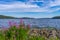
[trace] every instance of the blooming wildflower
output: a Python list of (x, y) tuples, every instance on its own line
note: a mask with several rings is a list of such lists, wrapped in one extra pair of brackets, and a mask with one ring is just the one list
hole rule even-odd
[(13, 22), (9, 21), (9, 25), (11, 28), (12, 24), (12, 23)]
[(4, 26), (2, 26), (2, 29), (6, 30)]
[(21, 24), (23, 24), (23, 20), (21, 18), (20, 23)]
[(16, 26), (16, 22), (15, 23), (14, 21), (13, 26)]
[(27, 25), (28, 29), (30, 29), (30, 24)]

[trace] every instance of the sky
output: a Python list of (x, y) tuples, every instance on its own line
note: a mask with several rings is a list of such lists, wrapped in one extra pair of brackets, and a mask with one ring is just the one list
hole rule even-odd
[(60, 16), (60, 0), (0, 0), (0, 15), (3, 15), (17, 17), (26, 17), (39, 18), (50, 18), (56, 16)]

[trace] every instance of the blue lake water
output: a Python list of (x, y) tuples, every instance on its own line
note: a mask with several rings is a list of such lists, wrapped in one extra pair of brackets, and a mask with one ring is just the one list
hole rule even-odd
[[(26, 25), (29, 24), (32, 26), (35, 25), (35, 26), (44, 27), (50, 26), (53, 27), (60, 28), (60, 19), (23, 19), (23, 20)], [(20, 24), (20, 20), (22, 19), (0, 19), (0, 27), (4, 26), (5, 27), (9, 27), (9, 21), (13, 22), (11, 23), (16, 22), (17, 26), (18, 25)]]

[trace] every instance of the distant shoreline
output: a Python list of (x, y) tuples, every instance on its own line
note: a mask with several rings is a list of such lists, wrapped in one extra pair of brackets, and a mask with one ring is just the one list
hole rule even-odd
[(0, 15), (0, 19), (60, 19), (60, 16), (56, 16), (51, 18), (35, 18), (25, 17), (21, 17), (19, 18), (10, 16)]

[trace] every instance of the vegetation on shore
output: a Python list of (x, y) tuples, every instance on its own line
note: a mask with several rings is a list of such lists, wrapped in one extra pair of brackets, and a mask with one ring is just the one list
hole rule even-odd
[(60, 16), (56, 16), (54, 17), (52, 18), (54, 19), (60, 19)]
[(19, 18), (10, 16), (0, 15), (0, 19), (33, 19), (35, 18), (25, 17)]
[(5, 18), (10, 19), (14, 19), (15, 17), (8, 16), (0, 15), (0, 19), (7, 19)]
[[(55, 38), (53, 37), (48, 38), (45, 36), (46, 34), (43, 35), (39, 35), (37, 31), (37, 35), (35, 34), (35, 32), (34, 33), (32, 33), (34, 31), (32, 30), (32, 32), (31, 32), (30, 25), (29, 24), (27, 25), (24, 24), (23, 21), (21, 20), (20, 25), (16, 25), (16, 23), (14, 23), (12, 26), (11, 22), (9, 22), (10, 27), (8, 29), (3, 28), (3, 30), (0, 30), (0, 40), (59, 40), (59, 38), (57, 36)], [(31, 34), (30, 33), (31, 33)]]
[[(21, 19), (19, 18), (10, 16), (0, 15), (0, 19)], [(48, 18), (41, 18), (44, 19), (60, 19), (60, 16), (54, 16), (56, 17)], [(20, 18), (23, 19), (33, 19), (35, 18), (25, 17)], [(41, 19), (39, 18), (38, 18), (36, 19)]]

